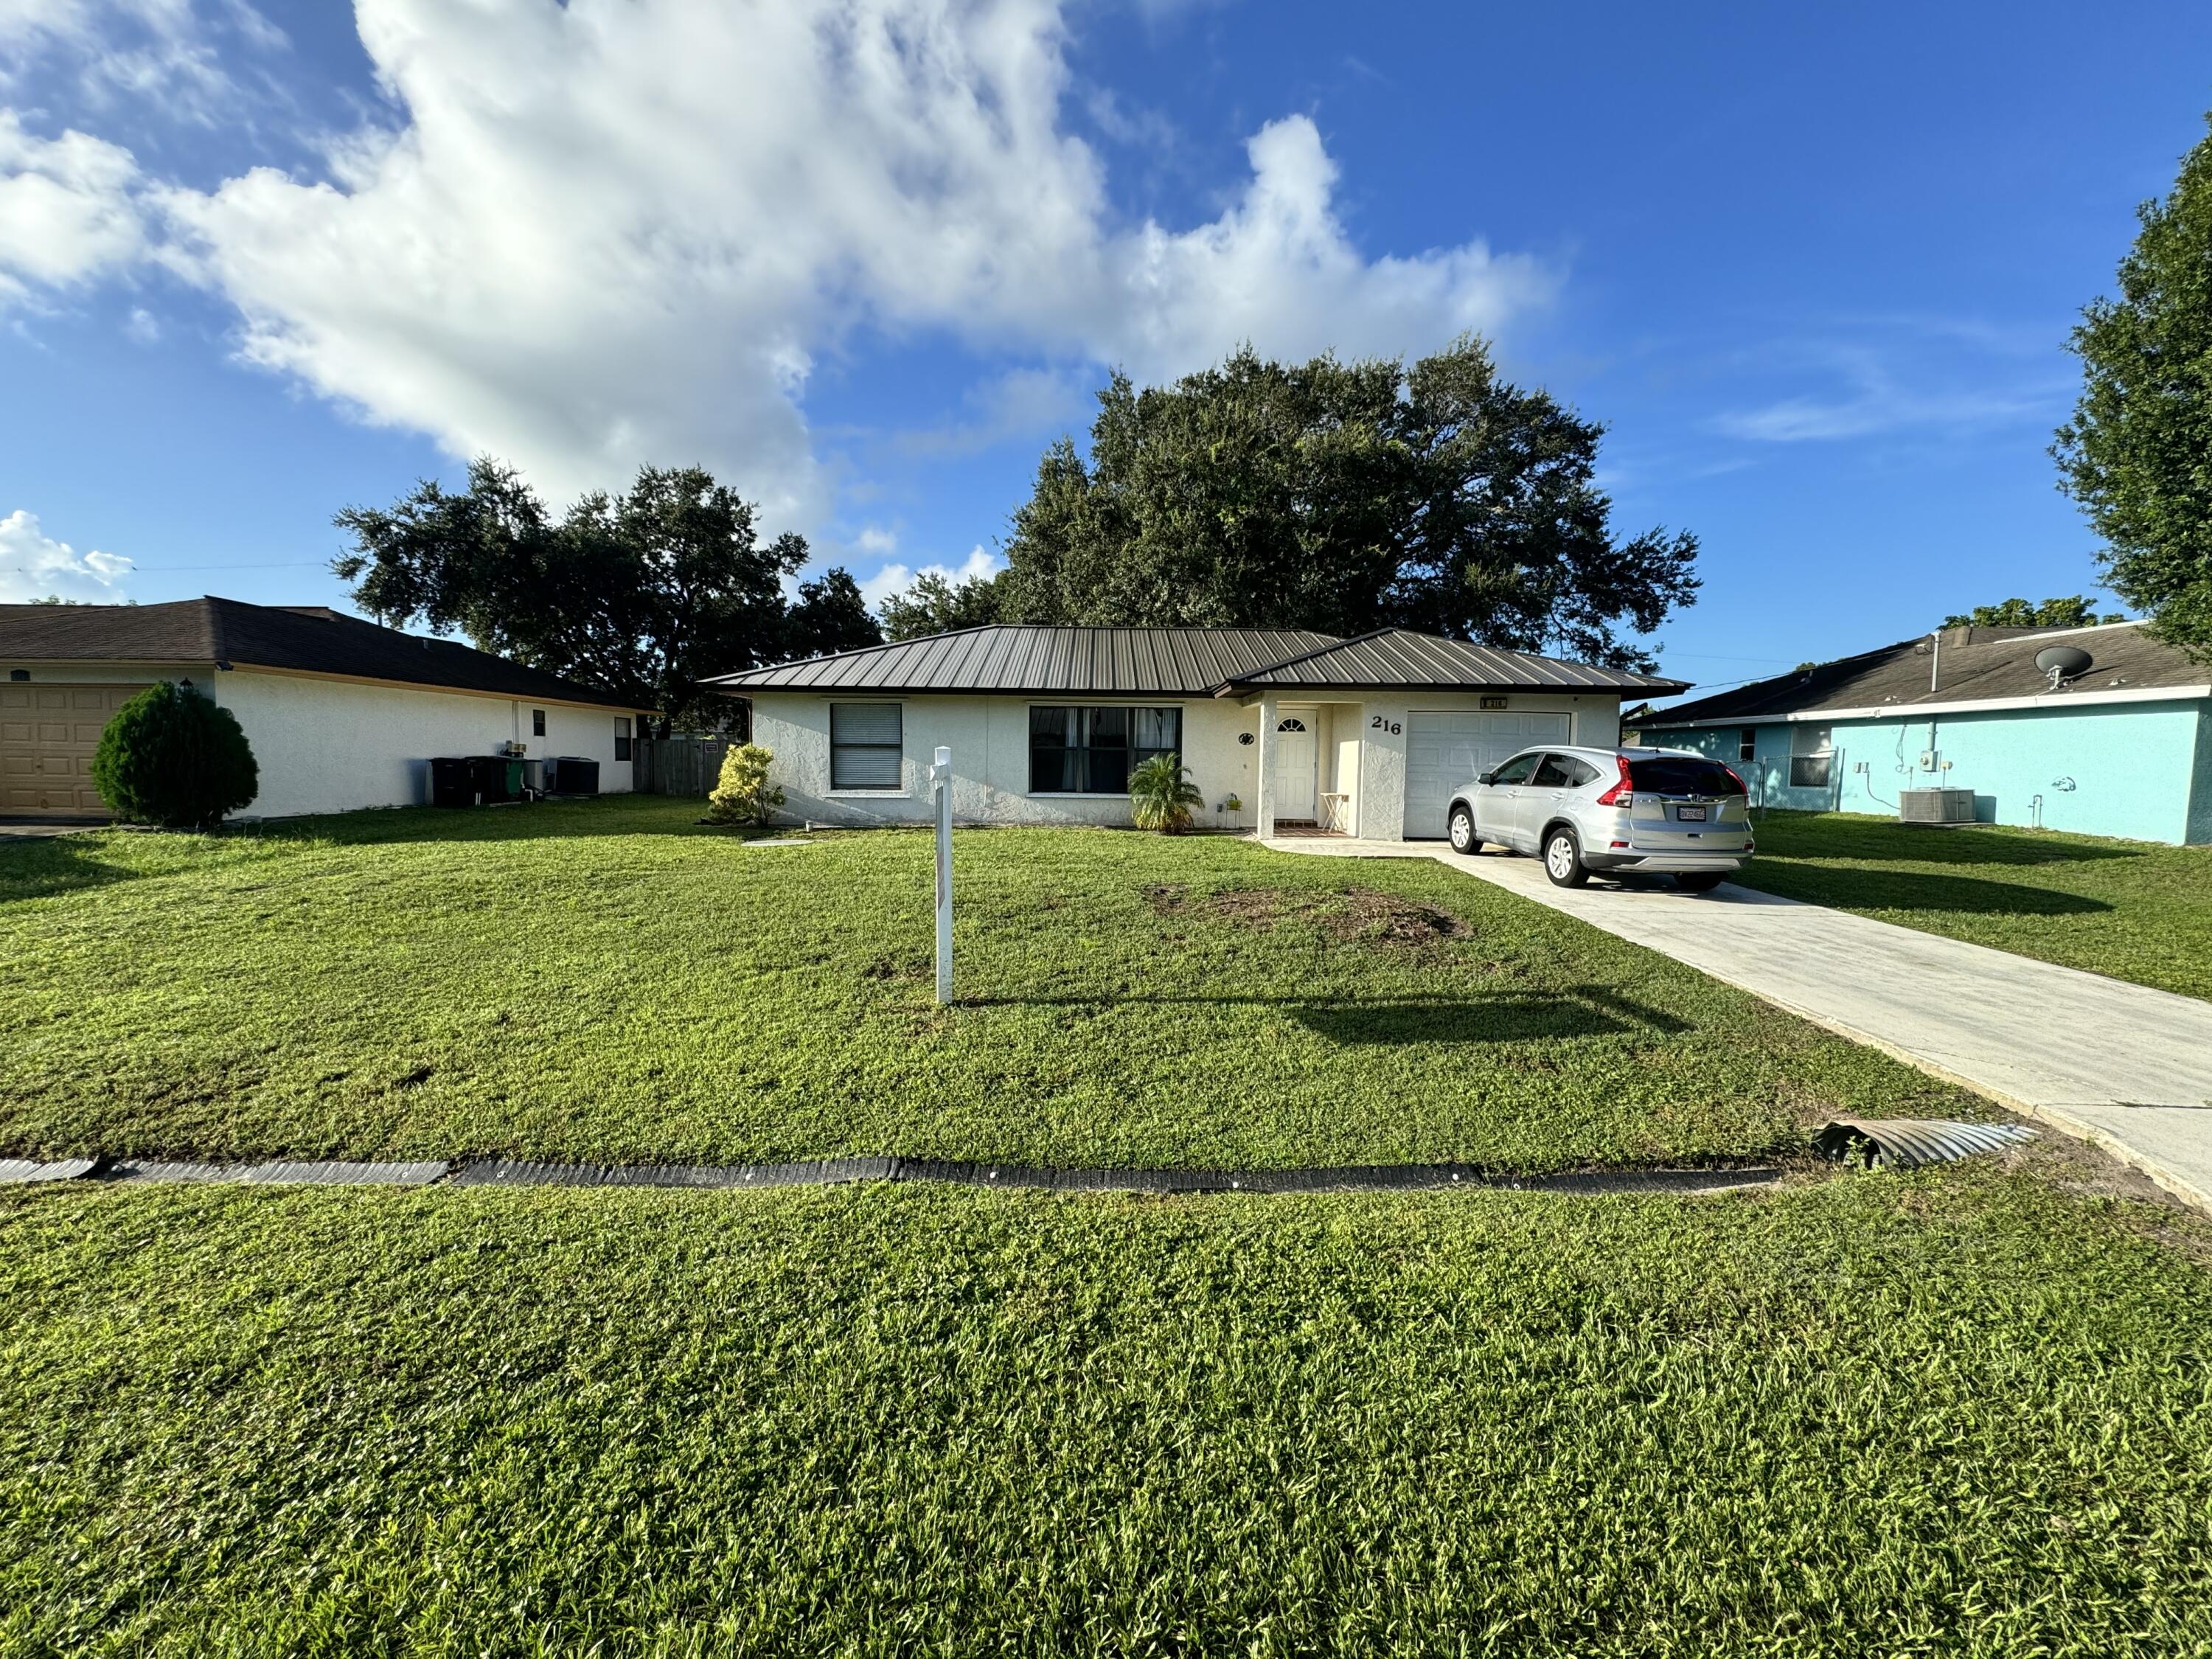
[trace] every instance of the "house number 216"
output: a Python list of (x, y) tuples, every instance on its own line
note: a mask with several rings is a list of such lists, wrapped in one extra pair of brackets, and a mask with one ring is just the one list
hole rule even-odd
[(1394, 735), (1401, 734), (1402, 728), (1399, 722), (1388, 721), (1382, 717), (1378, 715), (1371, 718), (1370, 724), (1371, 728), (1383, 731)]

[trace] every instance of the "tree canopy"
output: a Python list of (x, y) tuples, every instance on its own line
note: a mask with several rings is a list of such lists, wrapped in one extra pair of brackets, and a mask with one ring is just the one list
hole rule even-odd
[(2039, 604), (2022, 598), (2010, 598), (1993, 605), (1980, 605), (1967, 613), (1948, 616), (1941, 625), (1947, 629), (1963, 626), (1995, 627), (2074, 628), (2126, 620), (2120, 612), (2097, 613), (2094, 596), (2075, 595), (2046, 599)]
[(2212, 135), (2185, 155), (2172, 192), (2139, 209), (2140, 232), (2118, 270), (2118, 296), (2092, 301), (2069, 340), (2084, 368), (2084, 386), (2072, 419), (2059, 429), (2052, 452), (2062, 471), (2062, 488), (2075, 496), (2106, 544), (2099, 557), (2114, 592), (2150, 616), (2152, 631), (2203, 658), (2212, 659)]
[(988, 624), (1002, 620), (1001, 596), (996, 577), (969, 577), (956, 584), (934, 573), (924, 574), (905, 591), (888, 597), (880, 607), (884, 634), (895, 641)]
[(756, 529), (754, 507), (703, 470), (644, 468), (623, 495), (586, 495), (557, 520), (512, 467), (486, 457), (471, 464), (467, 489), (455, 495), (428, 480), (388, 510), (350, 507), (336, 516), (354, 545), (331, 565), (362, 609), (396, 626), (418, 620), (440, 633), (459, 629), (479, 647), (661, 709), (663, 731), (698, 720), (718, 725), (721, 713), (696, 685), (703, 676), (878, 642), (881, 636), (848, 571), (836, 568), (786, 598), (785, 585), (809, 559), (805, 539), (789, 532), (763, 544)]
[(1351, 634), (1394, 625), (1619, 665), (1648, 665), (1650, 654), (1620, 633), (1649, 634), (1674, 609), (1694, 602), (1696, 538), (1659, 529), (1616, 540), (1608, 497), (1594, 483), (1601, 425), (1583, 420), (1542, 391), (1525, 391), (1498, 378), (1484, 343), (1470, 336), (1409, 366), (1394, 360), (1268, 362), (1249, 349), (1170, 386), (1138, 389), (1118, 371), (1099, 393), (1087, 459), (1065, 437), (1047, 451), (1006, 546), (1009, 565), (991, 592), (1004, 621), (1107, 624), (1266, 626)]

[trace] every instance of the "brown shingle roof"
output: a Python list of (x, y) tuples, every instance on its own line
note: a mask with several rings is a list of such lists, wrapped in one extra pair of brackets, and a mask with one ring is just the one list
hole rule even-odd
[(1048, 627), (1000, 624), (975, 628), (718, 677), (702, 684), (732, 691), (764, 690), (1206, 696), (1257, 688), (1408, 690), (1479, 689), (1638, 690), (1662, 695), (1685, 689), (1685, 684), (1392, 629), (1349, 641), (1312, 631), (1200, 628)]
[[(2212, 682), (2212, 668), (2149, 636), (2140, 622), (2074, 629), (1957, 629), (1944, 631), (1938, 663), (1925, 635), (1645, 714), (1632, 723), (1642, 728), (1746, 721), (1819, 712), (1886, 708), (2051, 696), (2058, 698), (2095, 692), (2202, 687)], [(2052, 645), (2075, 646), (2091, 653), (2092, 667), (2055, 693), (2033, 660), (2039, 651)]]
[(0, 605), (0, 662), (213, 662), (385, 681), (645, 712), (637, 702), (455, 642), (410, 635), (323, 607), (272, 607), (208, 597), (149, 605)]

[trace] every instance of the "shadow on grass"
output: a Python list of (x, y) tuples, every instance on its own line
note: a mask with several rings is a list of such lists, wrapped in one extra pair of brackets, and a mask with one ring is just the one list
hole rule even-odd
[(363, 846), (432, 842), (459, 842), (647, 835), (740, 838), (733, 829), (697, 823), (707, 811), (704, 799), (645, 794), (623, 794), (468, 808), (398, 807), (291, 818), (238, 825), (228, 833), (261, 840), (307, 842), (332, 846)]
[(1850, 908), (2019, 916), (2059, 916), (2111, 912), (2115, 907), (2106, 902), (2063, 890), (1975, 878), (1861, 867), (1838, 867), (1792, 862), (1784, 854), (1753, 867), (1750, 881), (1760, 890), (1790, 897)]
[(0, 904), (58, 895), (136, 878), (140, 873), (92, 856), (83, 845), (70, 836), (40, 839), (10, 840), (0, 843)]
[(1463, 997), (1413, 997), (1324, 1001), (1308, 996), (1212, 994), (963, 998), (963, 1006), (1096, 1007), (1128, 1005), (1279, 1007), (1317, 1035), (1346, 1045), (1399, 1045), (1418, 1043), (1484, 1043), (1617, 1035), (1636, 1030), (1676, 1035), (1693, 1030), (1690, 1023), (1604, 988), (1585, 984), (1555, 995), (1527, 994)]
[(2149, 850), (2053, 832), (2017, 829), (1911, 826), (1884, 819), (1774, 811), (1766, 813), (1757, 827), (1762, 851), (1780, 858), (1829, 859), (1929, 864), (2034, 866), (2137, 859)]

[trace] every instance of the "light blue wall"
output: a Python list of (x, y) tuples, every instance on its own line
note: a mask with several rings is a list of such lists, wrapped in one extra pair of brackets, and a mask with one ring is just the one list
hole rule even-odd
[[(1766, 805), (1894, 816), (1900, 788), (1971, 788), (1981, 821), (2170, 842), (2212, 842), (2212, 721), (2202, 700), (2088, 708), (2005, 710), (1918, 718), (1833, 722), (1831, 788), (1791, 789), (1788, 784), (1791, 722), (1757, 724), (1755, 759), (1747, 765), (1737, 759), (1741, 726), (1645, 730), (1647, 744), (1696, 749), (1736, 766)], [(1919, 756), (1932, 749), (1948, 769), (1923, 771)]]

